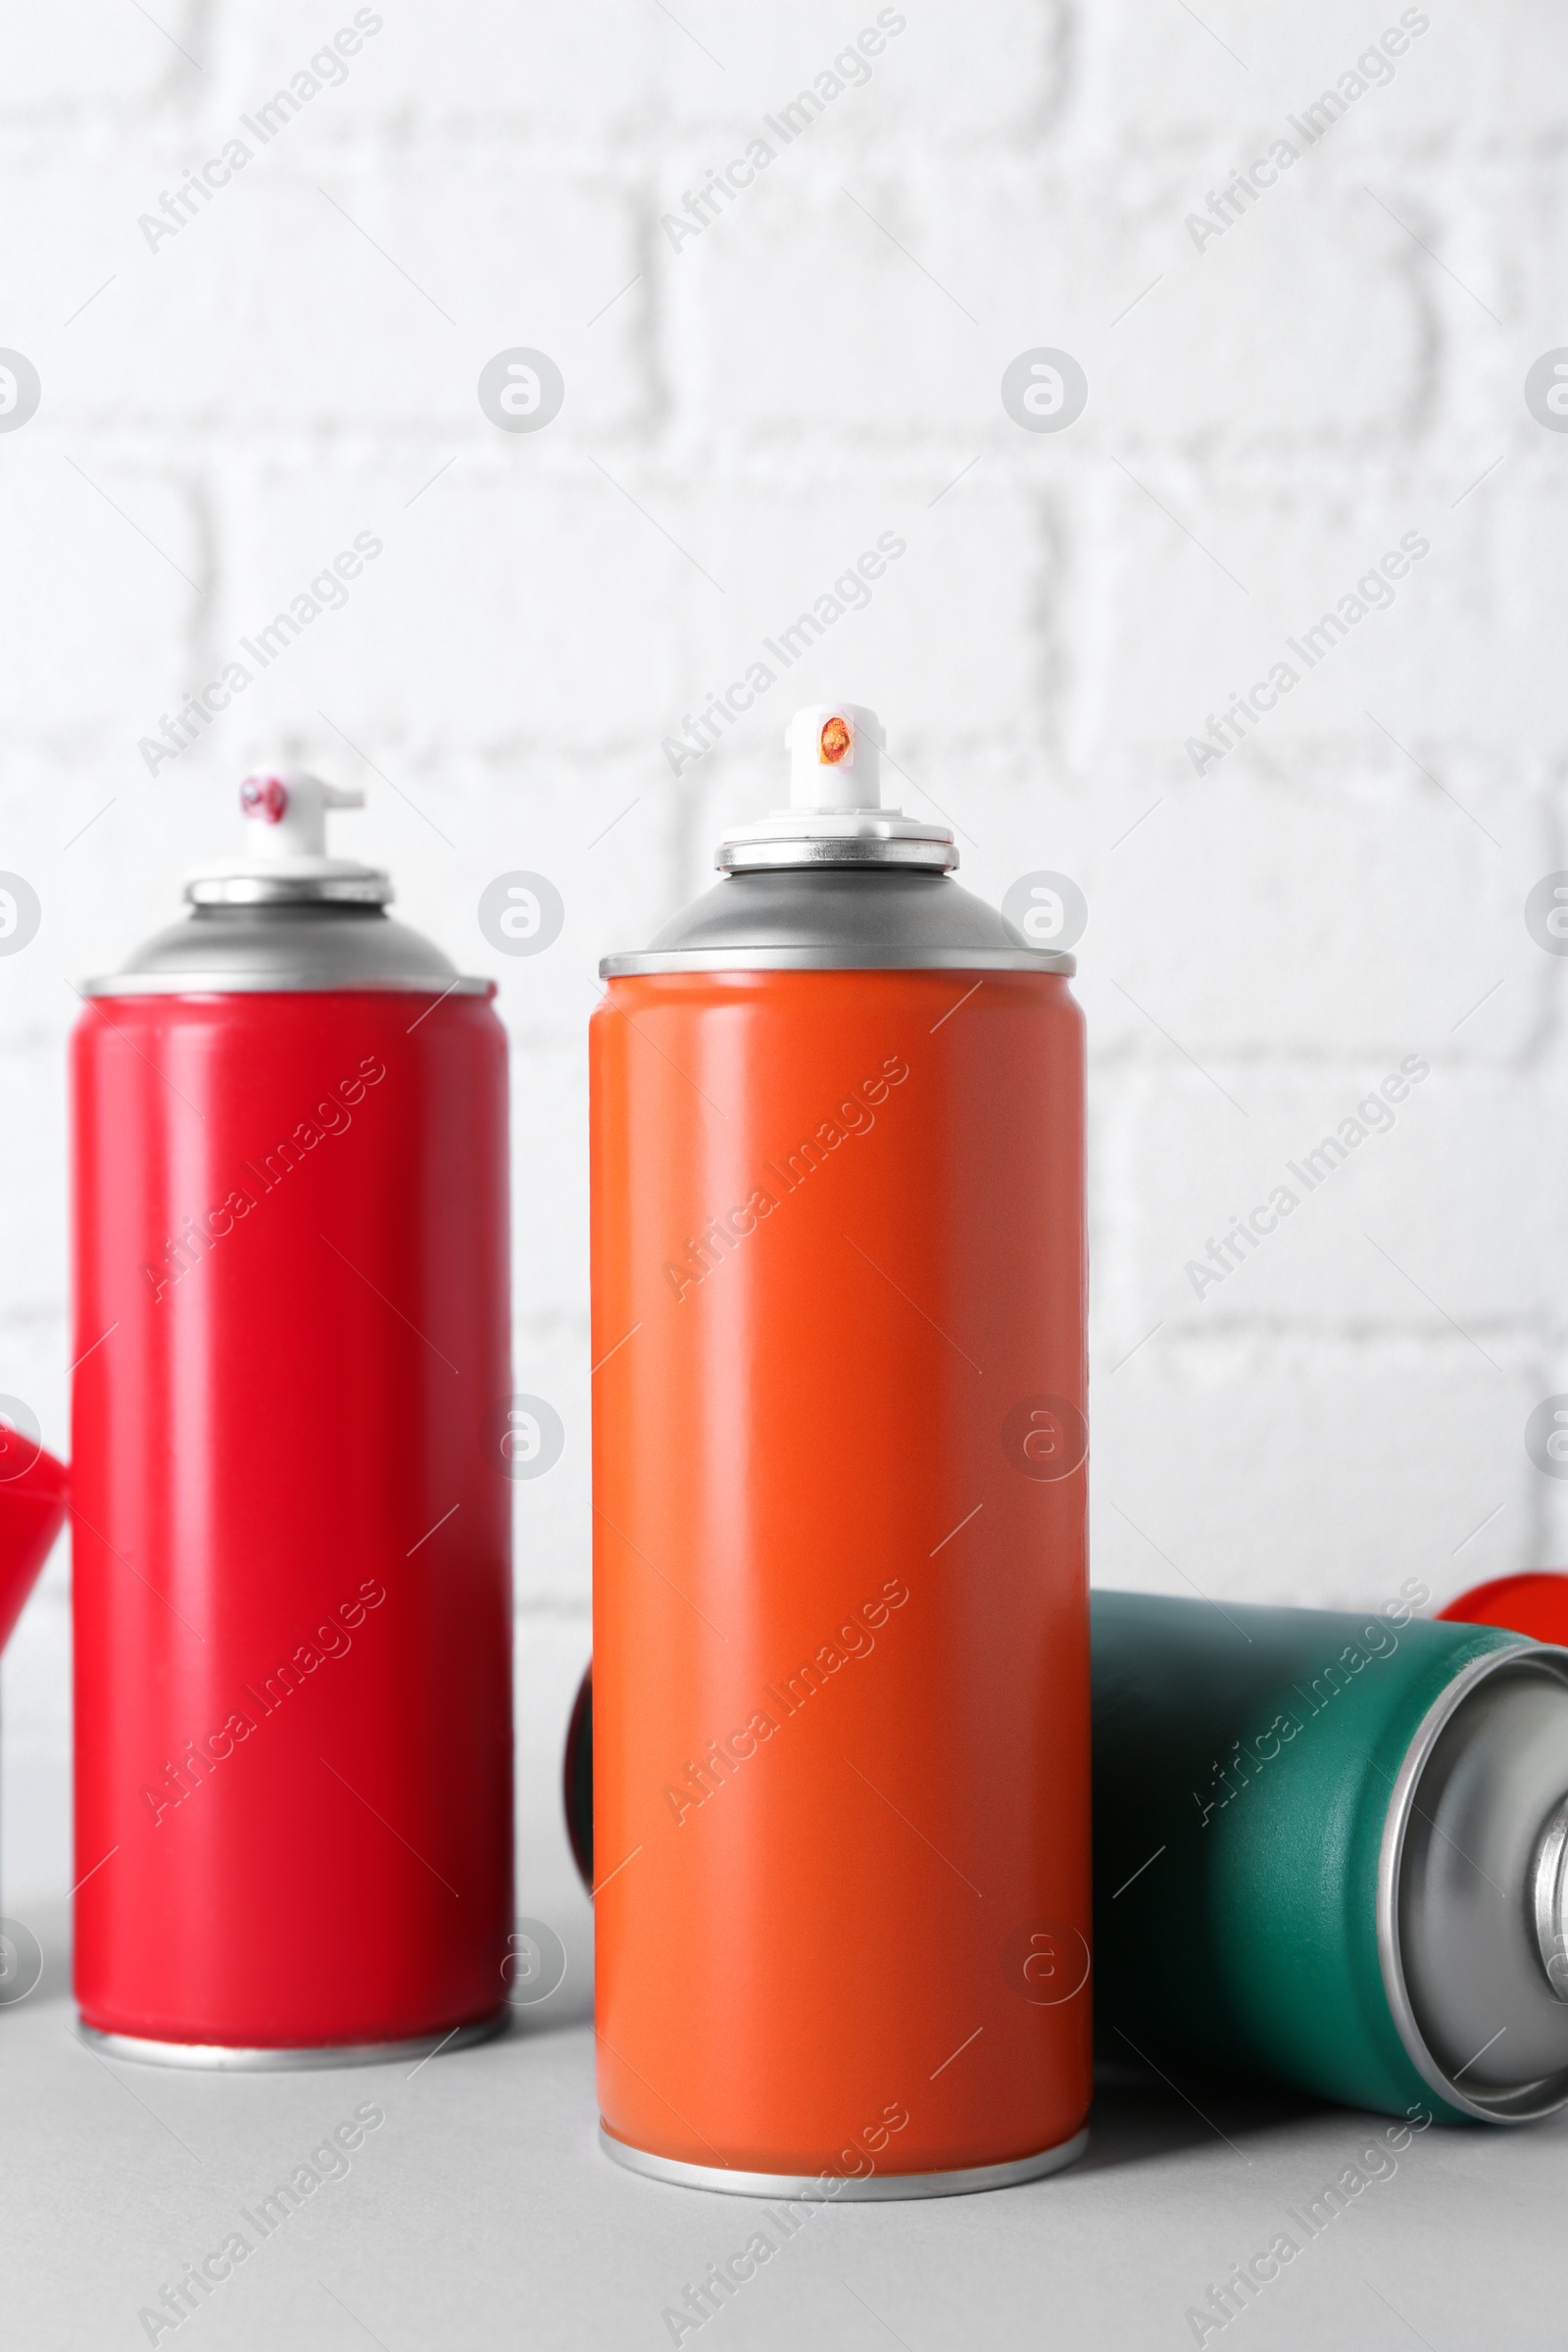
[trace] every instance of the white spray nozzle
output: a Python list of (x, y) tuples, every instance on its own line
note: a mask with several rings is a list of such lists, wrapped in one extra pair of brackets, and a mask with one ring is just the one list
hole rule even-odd
[(325, 818), (327, 809), (364, 807), (366, 795), (358, 788), (335, 786), (303, 771), (263, 771), (245, 778), (240, 791), (241, 808), (246, 817), (254, 820), (246, 842), (249, 860), (262, 863), (327, 858)]
[(790, 806), (731, 831), (715, 852), (715, 864), (726, 875), (765, 869), (899, 865), (939, 874), (958, 864), (951, 830), (882, 806), (880, 770), (885, 732), (874, 710), (851, 703), (834, 702), (799, 709), (783, 732), (791, 766)]
[(876, 713), (868, 708), (843, 702), (803, 708), (795, 713), (784, 733), (791, 758), (791, 808), (799, 810), (829, 811), (872, 810), (881, 807), (880, 761), (883, 733)]

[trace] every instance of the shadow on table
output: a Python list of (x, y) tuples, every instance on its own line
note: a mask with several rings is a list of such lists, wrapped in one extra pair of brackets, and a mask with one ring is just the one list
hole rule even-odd
[(1103, 2064), (1097, 2066), (1090, 2146), (1077, 2169), (1091, 2171), (1166, 2157), (1212, 2143), (1231, 2143), (1244, 2151), (1247, 2138), (1325, 2112), (1322, 2104), (1285, 2090), (1254, 2089), (1200, 2077), (1176, 2082), (1135, 2065)]
[(569, 1964), (564, 1981), (549, 1997), (536, 2005), (520, 2004), (515, 2008), (509, 2032), (513, 2036), (531, 2037), (575, 2028), (592, 2021), (594, 2010), (594, 1986), (591, 1947), (579, 1953), (572, 1953), (568, 1944)]

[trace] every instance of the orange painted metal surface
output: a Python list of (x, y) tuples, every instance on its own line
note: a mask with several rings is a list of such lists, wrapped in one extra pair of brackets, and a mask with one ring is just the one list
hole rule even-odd
[(1091, 2087), (1083, 1044), (1081, 1015), (1060, 976), (913, 970), (663, 973), (612, 980), (592, 1024), (595, 1581), (595, 1832), (600, 2100), (609, 2132), (663, 2158), (761, 2172), (922, 2173), (1008, 2162), (1067, 2140), (1084, 2123)]

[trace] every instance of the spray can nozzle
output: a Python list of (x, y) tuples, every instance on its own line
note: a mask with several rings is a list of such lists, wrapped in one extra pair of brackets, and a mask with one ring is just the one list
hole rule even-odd
[(783, 731), (790, 760), (790, 803), (760, 821), (734, 828), (718, 846), (714, 862), (722, 873), (732, 874), (761, 869), (896, 866), (937, 873), (949, 872), (959, 862), (951, 830), (883, 806), (880, 774), (885, 733), (875, 710), (850, 702), (834, 702), (798, 709)]
[(852, 703), (805, 707), (795, 713), (784, 733), (791, 760), (791, 808), (817, 811), (870, 811), (881, 808), (880, 761), (883, 732), (875, 710)]
[(361, 789), (333, 785), (303, 771), (262, 771), (248, 776), (240, 787), (240, 805), (246, 818), (261, 820), (247, 838), (248, 857), (263, 861), (304, 858), (324, 858), (327, 855), (325, 818), (327, 809), (365, 807), (365, 795)]
[(246, 776), (240, 787), (240, 808), (246, 820), (244, 853), (195, 869), (186, 878), (185, 897), (197, 906), (278, 905), (318, 901), (386, 906), (394, 894), (383, 869), (328, 854), (325, 819), (330, 809), (363, 808), (366, 796), (360, 788), (335, 786), (304, 770), (268, 767)]

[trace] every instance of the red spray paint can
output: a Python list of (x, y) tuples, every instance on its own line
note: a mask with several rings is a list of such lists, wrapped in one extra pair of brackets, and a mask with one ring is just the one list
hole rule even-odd
[(497, 1451), (510, 1401), (506, 1047), (489, 981), (461, 977), (437, 950), (386, 914), (386, 875), (324, 854), (324, 808), (352, 799), (302, 775), (248, 781), (249, 855), (189, 881), (192, 911), (111, 979), (92, 982), (74, 1039), (75, 1991), (85, 2030), (124, 2054), (214, 2066), (322, 2063), (475, 2036), (503, 2021), (513, 1890), (510, 1484)]
[(788, 2198), (822, 2180), (833, 2197), (942, 2194), (1033, 2179), (1080, 2152), (1091, 2084), (1083, 1030), (1064, 955), (1038, 949), (951, 878), (953, 835), (880, 807), (875, 714), (836, 704), (797, 714), (792, 808), (732, 835), (718, 854), (724, 879), (641, 953), (610, 957), (591, 1043), (595, 1400), (594, 1777), (599, 2084), (606, 2149), (617, 2162), (669, 2181)]

